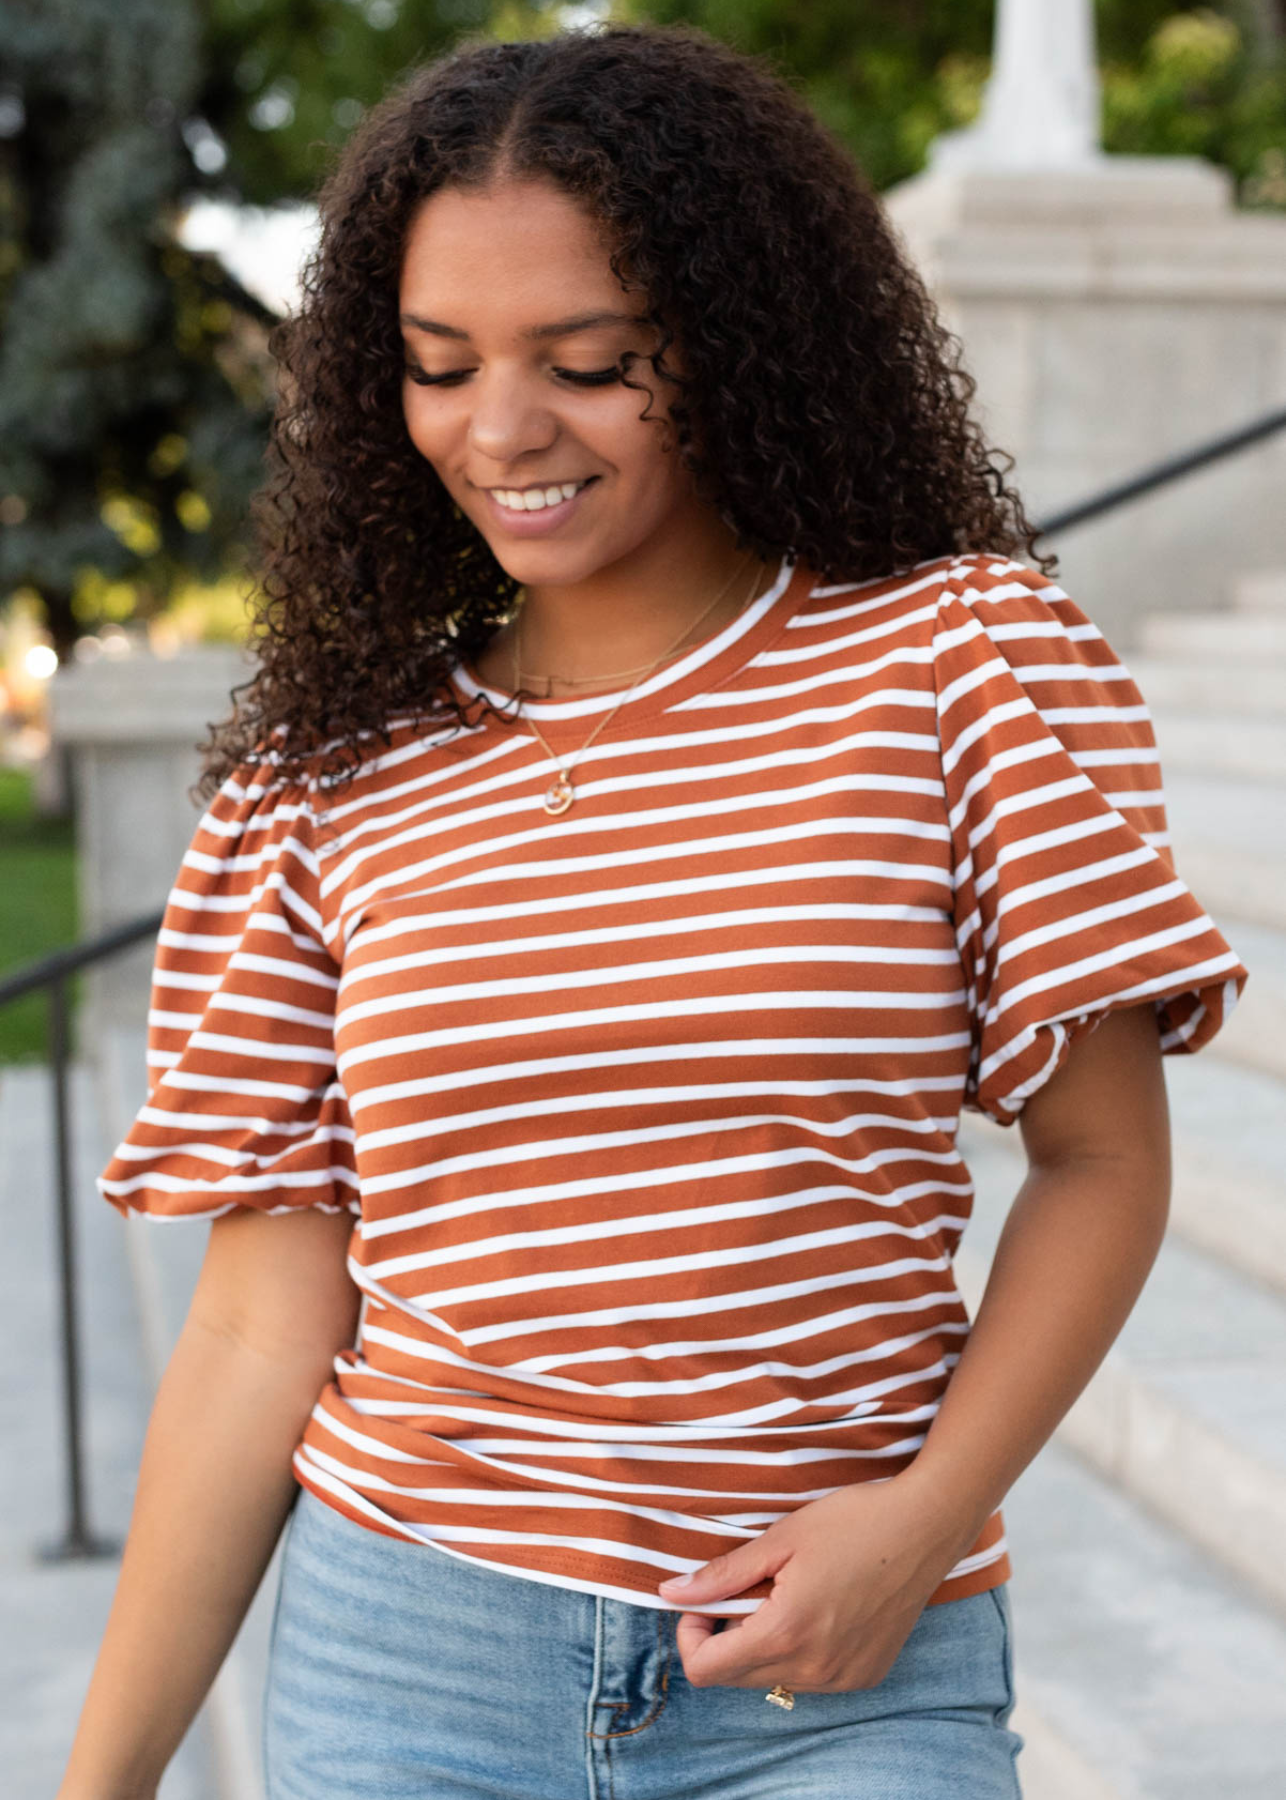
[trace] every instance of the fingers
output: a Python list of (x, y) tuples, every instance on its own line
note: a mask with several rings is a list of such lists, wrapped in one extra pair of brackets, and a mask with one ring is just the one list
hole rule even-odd
[(686, 1673), (692, 1660), (707, 1640), (716, 1634), (719, 1621), (711, 1615), (685, 1613), (680, 1616), (676, 1629), (676, 1645)]
[(725, 1620), (723, 1630), (717, 1628), (720, 1622), (705, 1615), (683, 1614), (676, 1629), (676, 1642), (687, 1679), (692, 1686), (756, 1686), (762, 1679), (767, 1687), (780, 1678), (780, 1671), (766, 1679), (763, 1672), (775, 1667), (781, 1659), (774, 1619), (763, 1619), (770, 1602), (765, 1602), (756, 1613), (737, 1621)]
[(658, 1591), (663, 1598), (684, 1605), (703, 1605), (743, 1595), (758, 1584), (774, 1578), (790, 1555), (778, 1536), (770, 1530), (730, 1552), (715, 1558), (689, 1575), (672, 1577), (659, 1585)]

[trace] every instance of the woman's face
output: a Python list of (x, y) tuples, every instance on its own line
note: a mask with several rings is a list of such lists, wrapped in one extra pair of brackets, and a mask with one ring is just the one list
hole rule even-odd
[(639, 295), (625, 293), (608, 265), (609, 250), (592, 218), (561, 189), (540, 179), (507, 179), (483, 189), (442, 188), (422, 204), (412, 219), (405, 247), (398, 300), (407, 359), (402, 402), (410, 437), (510, 576), (525, 585), (558, 586), (580, 583), (661, 543), (680, 553), (719, 528), (713, 514), (696, 500), (676, 452), (666, 410), (675, 390), (645, 363), (635, 365), (629, 379), (646, 382), (655, 394), (651, 421), (640, 421), (648, 395), (620, 383), (614, 366), (625, 351), (645, 354), (658, 342)]

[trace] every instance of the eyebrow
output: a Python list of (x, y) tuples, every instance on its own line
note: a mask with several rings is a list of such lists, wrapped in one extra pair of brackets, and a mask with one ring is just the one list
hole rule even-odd
[[(529, 339), (540, 340), (560, 338), (609, 324), (642, 324), (647, 322), (642, 314), (615, 311), (596, 311), (575, 315), (550, 323), (528, 328), (523, 335)], [(454, 340), (468, 341), (469, 335), (466, 331), (443, 323), (408, 313), (400, 315), (402, 325), (433, 335)]]

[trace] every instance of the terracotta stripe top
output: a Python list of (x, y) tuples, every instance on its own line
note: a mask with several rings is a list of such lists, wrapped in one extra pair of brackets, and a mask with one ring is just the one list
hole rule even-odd
[[(350, 1272), (364, 1293), (356, 1344), (339, 1354), (294, 1455), (296, 1478), (323, 1502), (371, 1529), (561, 1586), (663, 1607), (655, 1588), (843, 1483), (890, 1478), (916, 1456), (971, 1327), (952, 1268), (974, 1189), (956, 1140), (962, 1105), (1008, 1124), (1107, 1011), (1151, 999), (1165, 1053), (1199, 1050), (1238, 1000), (1248, 972), (1173, 868), (1152, 721), (1137, 686), (1094, 624), (1054, 583), (1008, 559), (968, 554), (860, 585), (825, 585), (787, 558), (771, 588), (730, 624), (642, 683), (574, 768), (575, 805), (554, 819), (541, 806), (552, 763), (525, 723), (394, 727), (346, 790), (278, 781), (269, 755), (227, 781), (200, 824), (171, 895), (159, 944), (150, 1027), (149, 1097), (99, 1183), (121, 1213), (213, 1219), (233, 1208), (351, 1210)], [(929, 1603), (981, 1593), (1011, 1573), (999, 1509)], [(571, 754), (620, 693), (530, 705), (549, 742)], [(469, 696), (479, 685), (463, 664), (452, 677)], [(710, 1611), (752, 1611), (754, 1594)]]

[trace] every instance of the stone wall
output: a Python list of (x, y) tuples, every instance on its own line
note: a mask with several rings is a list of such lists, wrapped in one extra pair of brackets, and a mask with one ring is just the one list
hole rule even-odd
[[(232, 687), (249, 673), (248, 665), (235, 649), (206, 648), (163, 659), (142, 653), (61, 669), (51, 684), (51, 728), (54, 743), (70, 750), (76, 822), (81, 934), (91, 936), (164, 905), (201, 810), (188, 793), (200, 773), (197, 747), (209, 723), (228, 714)], [(145, 944), (105, 962), (86, 979), (81, 1040), (92, 1047), (103, 1019), (134, 1027), (145, 1022), (152, 947)]]
[[(1105, 158), (1086, 168), (1035, 171), (933, 168), (887, 195), (889, 212), (965, 350), (966, 365), (978, 381), (978, 407), (992, 442), (1016, 456), (1016, 479), (1034, 516), (1046, 515), (1286, 403), (1286, 218), (1236, 211), (1225, 172), (1189, 158)], [(1280, 499), (1286, 488), (1285, 433), (1055, 539), (1065, 586), (1123, 652), (1137, 643), (1137, 624), (1148, 611), (1208, 609), (1221, 602), (1230, 577), (1250, 569), (1286, 566)]]

